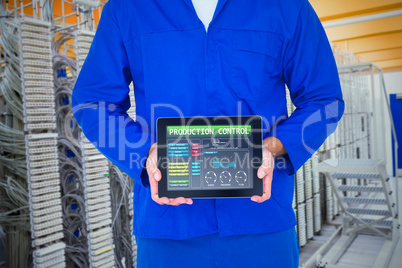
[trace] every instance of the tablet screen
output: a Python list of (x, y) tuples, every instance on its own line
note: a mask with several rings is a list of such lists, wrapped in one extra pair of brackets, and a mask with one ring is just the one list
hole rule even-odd
[(261, 118), (257, 116), (243, 116), (240, 117), (159, 118), (157, 124), (157, 134), (158, 166), (162, 174), (162, 178), (158, 185), (158, 192), (160, 196), (173, 197), (223, 197), (247, 197), (255, 194), (262, 195), (262, 180), (258, 179), (256, 175), (258, 168), (261, 164), (262, 148)]
[(251, 166), (248, 164), (253, 157), (251, 127), (250, 125), (234, 125), (232, 126), (167, 126), (167, 145), (166, 152), (168, 156), (168, 167), (167, 171), (168, 191), (206, 189), (213, 190), (224, 189), (252, 188), (251, 171)]

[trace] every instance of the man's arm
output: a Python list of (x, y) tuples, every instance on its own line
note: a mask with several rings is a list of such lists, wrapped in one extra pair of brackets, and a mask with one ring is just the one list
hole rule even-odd
[[(324, 30), (315, 12), (307, 0), (303, 0), (293, 35), (291, 39), (287, 41), (283, 57), (283, 77), (289, 89), (291, 97), (296, 109), (289, 118), (275, 127), (266, 137), (273, 136), (277, 138), (284, 147), (284, 151), (278, 153), (288, 152), (282, 155), (286, 162), (285, 171), (290, 175), (295, 173), (311, 156), (321, 145), (330, 134), (336, 129), (337, 123), (343, 115), (344, 106), (337, 68), (332, 51)], [(268, 147), (273, 148), (269, 143), (267, 141)]]
[(260, 203), (270, 198), (274, 162), (274, 158), (280, 156), (285, 160), (285, 171), (290, 175), (294, 174), (319, 147), (334, 130), (343, 113), (344, 107), (338, 74), (332, 51), (323, 28), (309, 2), (305, 0), (300, 11), (294, 33), (286, 48), (283, 59), (283, 71), (285, 81), (289, 88), (292, 100), (297, 108), (290, 118), (278, 125), (268, 133), (263, 141), (263, 163), (257, 174), (259, 178), (264, 180), (264, 191), (263, 196), (253, 196), (251, 200)]
[(73, 91), (72, 100), (74, 116), (81, 127), (85, 135), (106, 157), (123, 171), (133, 178), (136, 183), (147, 185), (149, 181), (140, 178), (153, 135), (147, 125), (141, 120), (134, 121), (128, 116), (127, 111), (130, 106), (128, 86), (132, 79), (124, 44), (116, 18), (117, 9), (115, 5), (117, 1), (107, 2), (104, 7), (97, 31), (91, 46), (89, 53), (81, 70)]

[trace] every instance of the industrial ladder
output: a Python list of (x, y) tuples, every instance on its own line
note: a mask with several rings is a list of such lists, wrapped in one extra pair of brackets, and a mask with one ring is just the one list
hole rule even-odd
[[(376, 120), (376, 116), (372, 116), (372, 127), (370, 159), (340, 159), (330, 158), (316, 165), (313, 171), (323, 173), (329, 182), (338, 202), (340, 210), (343, 216), (343, 221), (341, 226), (342, 234), (331, 250), (317, 263), (318, 267), (341, 267), (336, 264), (359, 234), (372, 234), (382, 236), (386, 238), (383, 246), (372, 267), (387, 267), (399, 238), (398, 205), (398, 178), (392, 178), (387, 174), (385, 161), (379, 157), (379, 150), (384, 148), (377, 145), (378, 132), (384, 129), (383, 120)], [(382, 70), (371, 63), (357, 63), (338, 67), (339, 75), (360, 72), (370, 73), (372, 102), (372, 115), (379, 113), (384, 117), (383, 111), (388, 108), (395, 149), (398, 147), (392, 115), (389, 109), (389, 104)], [(380, 91), (375, 91), (374, 75), (376, 71), (379, 75)], [(376, 108), (375, 97), (381, 99), (380, 106)], [(395, 185), (395, 189), (391, 191), (391, 180)], [(397, 165), (397, 157), (395, 154), (395, 161), (394, 165)], [(384, 102), (388, 107), (383, 107)]]
[[(380, 162), (376, 164), (374, 160), (368, 159), (330, 159), (320, 163), (316, 167), (316, 171), (324, 173), (331, 185), (336, 197), (344, 217), (343, 226), (343, 234), (348, 235), (358, 232), (369, 231), (376, 233), (392, 240), (394, 235), (398, 234), (399, 225), (397, 221), (398, 216), (395, 203), (390, 185), (390, 179), (387, 175), (385, 165)], [(347, 185), (339, 183), (341, 179), (355, 179), (358, 181), (357, 185)], [(347, 192), (355, 192), (353, 196), (347, 195)], [(368, 205), (376, 208), (367, 208)]]
[[(331, 186), (343, 215), (342, 230), (342, 235), (334, 246), (320, 261), (317, 267), (323, 267), (327, 268), (336, 267), (341, 267), (335, 264), (347, 250), (352, 243), (359, 234), (369, 234), (380, 235), (386, 238), (386, 242), (381, 250), (373, 267), (386, 267), (389, 263), (398, 240), (400, 224), (398, 222), (398, 213), (395, 199), (395, 195), (390, 186), (391, 178), (387, 176), (385, 165), (382, 161), (377, 162), (371, 159), (329, 159), (318, 164), (315, 168), (316, 171), (324, 173)], [(345, 179), (353, 179), (358, 181), (357, 185), (350, 185), (339, 183)]]

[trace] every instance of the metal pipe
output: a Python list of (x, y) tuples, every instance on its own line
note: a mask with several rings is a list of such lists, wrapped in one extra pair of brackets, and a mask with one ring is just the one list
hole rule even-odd
[(376, 99), (374, 77), (374, 69), (372, 65), (371, 64), (370, 73), (370, 77), (372, 100), (372, 108), (373, 114), (372, 112), (373, 118), (372, 117), (373, 123), (371, 129), (373, 134), (372, 139), (371, 137), (373, 151), (372, 152), (374, 157), (371, 159), (374, 159), (376, 166), (378, 170), (378, 163), (379, 161), (378, 156), (377, 133), (378, 129), (377, 128), (377, 121), (376, 116), (377, 118), (376, 107)]
[[(71, 25), (64, 27), (56, 25), (53, 26), (55, 27), (51, 29), (51, 31), (56, 32), (62, 31), (65, 30), (72, 28), (77, 27), (77, 24), (72, 24), (74, 25)], [(86, 22), (83, 22), (79, 23), (79, 25), (81, 25), (85, 23)], [(56, 29), (57, 27), (61, 27), (57, 29)]]
[(91, 23), (92, 31), (95, 31), (96, 30), (95, 27), (94, 11), (94, 10), (95, 9), (91, 8), (91, 21), (92, 19)]
[[(36, 5), (37, 11), (37, 17), (38, 17), (42, 18), (40, 19), (43, 20), (43, 8), (41, 8), (41, 4), (42, 0), (39, 0), (39, 3), (38, 0), (37, 1)], [(38, 7), (39, 5), (39, 9)]]
[[(24, 9), (23, 0), (20, 0), (21, 12), (21, 18), (24, 14)], [(29, 5), (31, 5), (30, 3)]]
[(338, 66), (338, 71), (340, 74), (353, 73), (358, 71), (367, 70), (367, 71), (371, 69), (373, 65), (371, 62), (361, 62), (363, 63), (349, 64)]
[[(57, 20), (61, 20), (61, 18), (64, 22), (64, 19), (75, 15), (76, 17), (76, 13), (72, 13), (64, 16), (61, 16), (57, 18), (53, 19), (56, 21)], [(65, 22), (62, 23), (65, 24)]]
[[(87, 23), (86, 22), (86, 21), (83, 13), (81, 12), (79, 12), (80, 21), (83, 22)], [(86, 29), (85, 25), (86, 26), (84, 23), (84, 27), (83, 25), (82, 29), (86, 30)]]
[(66, 1), (62, 0), (62, 19), (63, 27), (67, 26), (65, 24), (65, 5), (64, 7), (65, 2)]
[(33, 0), (33, 18), (36, 19), (37, 17), (37, 9), (36, 0)]
[(395, 161), (394, 162), (395, 176), (396, 176), (394, 184), (395, 189), (395, 193), (396, 213), (399, 213), (399, 206), (398, 185), (398, 173), (397, 175), (398, 169), (398, 150), (399, 146), (397, 137), (394, 124), (393, 118), (387, 93), (386, 88), (383, 72), (381, 69), (379, 69), (380, 73), (380, 77), (383, 91), (387, 105), (388, 110), (389, 118), (391, 125), (392, 134), (394, 139), (394, 157)]
[(63, 27), (67, 26), (66, 25), (66, 23), (65, 25), (66, 21), (64, 17), (64, 0), (61, 0), (61, 14), (63, 21)]
[(402, 9), (399, 9), (399, 10), (387, 12), (371, 15), (363, 16), (354, 18), (339, 20), (323, 23), (324, 28), (329, 28), (342, 26), (352, 24), (376, 20), (393, 17), (402, 15)]
[[(18, 5), (16, 1), (16, 0), (14, 2), (14, 6), (10, 5), (8, 6), (11, 8), (15, 8), (16, 10), (20, 10), (21, 8), (22, 7), (18, 7)], [(32, 5), (32, 3), (28, 3), (28, 4), (23, 5), (23, 9), (24, 8), (28, 7)]]
[(79, 11), (79, 7), (80, 6), (76, 5), (76, 12), (77, 26), (77, 30), (80, 30), (80, 26)]
[[(381, 119), (382, 117), (381, 124), (381, 129), (384, 129), (385, 131), (385, 123), (384, 106), (383, 93), (382, 95), (380, 91), (379, 96), (380, 105), (381, 113)], [(385, 138), (385, 133), (383, 133), (384, 137), (383, 136), (384, 141), (384, 145), (380, 156), (383, 157), (384, 162), (385, 166), (387, 165), (386, 146), (385, 142), (386, 136)], [(377, 68), (377, 69), (379, 73), (379, 90), (385, 92), (383, 91), (384, 89), (382, 83), (383, 78), (382, 71), (380, 68)], [(388, 106), (388, 100), (386, 94), (384, 94), (385, 100)], [(375, 67), (377, 66), (372, 65)]]
[(18, 8), (17, 4), (17, 0), (14, 0), (14, 5), (15, 17), (17, 17), (17, 12)]

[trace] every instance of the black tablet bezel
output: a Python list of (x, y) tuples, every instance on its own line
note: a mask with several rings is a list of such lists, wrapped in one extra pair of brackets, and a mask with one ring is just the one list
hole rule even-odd
[[(262, 120), (260, 116), (237, 116), (233, 117), (227, 116), (221, 116), (217, 117), (193, 117), (171, 118), (157, 118), (157, 144), (158, 166), (161, 172), (162, 177), (158, 184), (158, 193), (159, 197), (163, 197), (174, 198), (178, 197), (193, 198), (227, 198), (250, 197), (254, 195), (262, 196), (263, 192), (263, 180), (258, 178), (257, 175), (258, 168), (262, 161)], [(202, 126), (205, 125), (251, 125), (251, 132), (253, 144), (253, 163), (252, 167), (253, 179), (253, 187), (244, 189), (200, 190), (182, 190), (174, 191), (168, 190), (167, 177), (167, 169), (162, 160), (167, 158), (166, 141), (167, 143), (167, 126)]]

